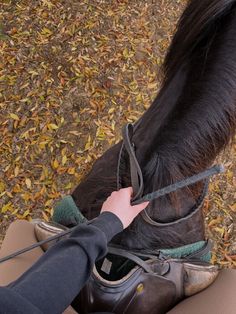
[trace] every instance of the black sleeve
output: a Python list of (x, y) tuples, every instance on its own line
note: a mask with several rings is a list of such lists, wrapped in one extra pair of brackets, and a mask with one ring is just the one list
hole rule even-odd
[[(31, 313), (33, 308), (38, 309), (32, 313), (42, 312), (43, 313), (62, 313), (73, 300), (89, 278), (95, 261), (103, 257), (107, 251), (107, 243), (111, 240), (113, 236), (122, 231), (123, 227), (121, 221), (113, 214), (109, 212), (104, 212), (97, 218), (87, 225), (79, 225), (73, 232), (69, 238), (61, 241), (50, 249), (25, 273), (17, 280), (5, 288), (0, 288), (0, 294), (7, 305), (7, 294), (11, 300), (12, 308), (14, 311), (14, 307), (20, 312), (23, 300), (25, 300), (24, 308), (22, 308), (22, 313)], [(0, 309), (4, 309), (4, 304), (2, 304), (2, 299), (0, 296)], [(19, 302), (17, 308), (17, 299), (19, 296)], [(28, 306), (29, 311), (25, 310)]]

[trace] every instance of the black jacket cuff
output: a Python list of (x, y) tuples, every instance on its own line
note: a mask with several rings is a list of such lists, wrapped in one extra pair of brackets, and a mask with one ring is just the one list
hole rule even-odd
[(120, 219), (114, 214), (110, 212), (104, 212), (99, 215), (99, 216), (88, 223), (96, 227), (102, 231), (105, 235), (107, 239), (108, 242), (117, 234), (121, 232), (123, 229), (123, 225)]

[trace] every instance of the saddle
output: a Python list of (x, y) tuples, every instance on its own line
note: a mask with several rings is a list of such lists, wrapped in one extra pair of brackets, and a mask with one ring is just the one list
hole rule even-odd
[(137, 314), (135, 313), (150, 314), (160, 314), (165, 313), (175, 306), (179, 301), (200, 291), (210, 285), (215, 279), (218, 274), (218, 268), (208, 263), (195, 260), (163, 258), (158, 258), (155, 256), (145, 256), (139, 257), (120, 249), (109, 247), (108, 254), (103, 260), (96, 263), (91, 277), (85, 287), (74, 301), (72, 305), (79, 313), (86, 314), (96, 311), (107, 311), (118, 314), (122, 313)]
[[(218, 267), (210, 264), (204, 261), (211, 248), (211, 243), (208, 241), (199, 249), (183, 258), (173, 258), (169, 255), (165, 255), (167, 251), (159, 251), (154, 255), (146, 253), (126, 251), (117, 247), (109, 246), (107, 256), (95, 264), (91, 277), (86, 285), (75, 299), (72, 304), (75, 310), (82, 314), (94, 312), (111, 312), (117, 314), (125, 313), (134, 314), (139, 312), (143, 314), (160, 314), (165, 313), (175, 306), (179, 301), (200, 291), (208, 287), (216, 278), (218, 274)], [(65, 227), (58, 224), (35, 221), (35, 232), (36, 238), (40, 241), (64, 231)], [(44, 246), (44, 250), (54, 243)]]

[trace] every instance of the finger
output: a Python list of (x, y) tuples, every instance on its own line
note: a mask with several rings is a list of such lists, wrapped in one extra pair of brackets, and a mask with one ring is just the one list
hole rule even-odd
[(133, 207), (135, 211), (140, 212), (146, 208), (149, 204), (149, 202), (145, 202), (137, 205), (132, 206), (132, 209)]
[(128, 188), (123, 188), (119, 191), (123, 191), (121, 192), (126, 193), (131, 197), (133, 192), (133, 188), (131, 187), (126, 187)]
[(131, 187), (127, 187), (126, 189), (131, 195), (133, 191), (133, 188), (130, 186)]

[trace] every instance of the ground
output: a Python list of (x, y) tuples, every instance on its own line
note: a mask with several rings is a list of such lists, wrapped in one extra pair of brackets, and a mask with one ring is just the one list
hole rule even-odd
[[(0, 6), (0, 181), (0, 243), (8, 225), (15, 219), (30, 219), (40, 217), (49, 220), (52, 213), (53, 204), (64, 195), (70, 193), (92, 166), (93, 162), (111, 145), (119, 140), (121, 126), (127, 122), (137, 120), (149, 106), (157, 93), (161, 76), (160, 67), (175, 29), (176, 23), (187, 1), (177, 0), (109, 0), (30, 0), (2, 0)], [(236, 263), (236, 238), (234, 232), (234, 225), (236, 216), (235, 171), (236, 160), (235, 153), (236, 146), (234, 141), (231, 148), (220, 157), (220, 161), (224, 163), (226, 170), (224, 175), (213, 179), (204, 209), (208, 235), (218, 243), (212, 260), (225, 267), (233, 267)]]

